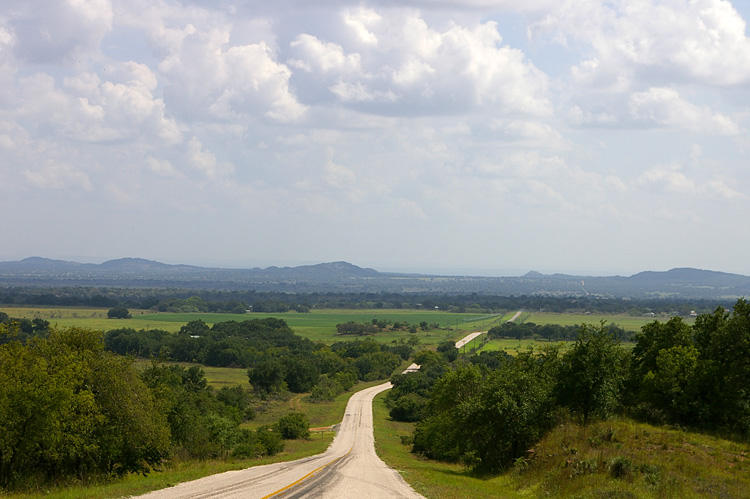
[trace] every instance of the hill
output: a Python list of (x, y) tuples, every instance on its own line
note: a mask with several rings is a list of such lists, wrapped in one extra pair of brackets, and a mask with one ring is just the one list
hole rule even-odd
[(560, 274), (544, 274), (533, 271), (518, 277), (446, 276), (437, 275), (387, 273), (341, 261), (293, 267), (275, 267), (247, 269), (229, 269), (167, 264), (140, 258), (122, 258), (98, 264), (82, 263), (37, 257), (32, 257), (17, 261), (0, 262), (0, 286), (70, 286), (175, 287), (196, 289), (277, 291), (286, 293), (343, 292), (462, 294), (576, 296), (611, 298), (661, 298), (710, 299), (750, 296), (750, 276), (690, 268), (678, 268), (663, 272), (647, 271), (630, 276), (587, 276)]

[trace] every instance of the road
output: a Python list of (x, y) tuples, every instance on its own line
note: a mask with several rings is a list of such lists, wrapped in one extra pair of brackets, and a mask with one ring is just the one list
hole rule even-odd
[(327, 451), (319, 455), (290, 462), (272, 464), (218, 474), (140, 496), (147, 499), (238, 499), (303, 498), (339, 499), (352, 498), (361, 499), (422, 498), (402, 478), (398, 473), (379, 459), (374, 450), (372, 403), (374, 396), (383, 391), (391, 388), (392, 384), (388, 382), (358, 392), (352, 395), (347, 405), (345, 414), (336, 437)]
[(523, 311), (524, 310), (518, 310), (513, 317), (507, 321), (505, 322), (511, 323), (513, 322), (522, 315)]
[[(344, 417), (334, 440), (328, 450), (322, 454), (294, 461), (260, 466), (213, 475), (141, 496), (145, 499), (282, 499), (300, 498), (343, 499), (352, 498), (363, 499), (422, 498), (402, 478), (396, 471), (386, 465), (375, 453), (374, 446), (372, 404), (375, 395), (392, 387), (391, 383), (387, 382), (358, 392), (352, 395), (347, 405)], [(487, 331), (470, 334), (457, 342), (455, 347), (459, 348)], [(413, 363), (405, 372), (414, 372), (420, 367)], [(520, 311), (512, 320), (520, 316)]]
[[(482, 331), (471, 333), (465, 337), (460, 340), (456, 342), (456, 348), (460, 349), (461, 348), (477, 337), (483, 334), (487, 333), (487, 331)], [(522, 310), (519, 310), (508, 320), (505, 322), (512, 323), (521, 316), (523, 312)], [(410, 366), (409, 370), (414, 366)]]

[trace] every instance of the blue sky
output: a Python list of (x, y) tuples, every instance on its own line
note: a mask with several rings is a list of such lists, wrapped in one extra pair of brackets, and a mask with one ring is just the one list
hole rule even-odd
[(622, 274), (686, 266), (749, 274), (750, 233), (743, 222), (750, 209), (749, 137), (750, 65), (747, 3), (713, 0), (550, 1), (475, 0), (464, 2), (433, 0), (362, 2), (289, 0), (280, 2), (119, 0), (7, 1), (0, 8), (0, 230), (4, 235), (0, 261), (36, 256), (94, 262), (128, 256), (178, 263), (241, 267), (344, 261), (378, 269), (507, 274), (529, 271)]

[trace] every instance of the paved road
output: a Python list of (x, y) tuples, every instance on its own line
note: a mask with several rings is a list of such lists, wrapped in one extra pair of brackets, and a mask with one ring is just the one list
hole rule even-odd
[[(460, 340), (456, 342), (456, 348), (460, 349), (474, 339), (482, 334), (488, 333), (485, 331), (481, 331), (479, 332), (475, 332), (468, 335)], [(519, 309), (514, 315), (514, 316), (505, 322), (511, 323), (521, 316), (523, 311)], [(411, 365), (409, 369), (411, 369)]]
[[(296, 461), (260, 466), (213, 475), (141, 496), (146, 499), (259, 499), (282, 498), (361, 499), (422, 498), (402, 478), (398, 473), (377, 457), (374, 448), (372, 402), (375, 395), (392, 387), (391, 383), (387, 382), (358, 392), (352, 395), (347, 405), (345, 415), (334, 441), (325, 453)], [(484, 332), (470, 334), (457, 342), (455, 347), (459, 348)], [(405, 372), (412, 372), (420, 368), (413, 363)]]
[(375, 395), (392, 387), (389, 382), (354, 393), (349, 400), (344, 417), (337, 435), (330, 447), (325, 453), (291, 462), (260, 466), (215, 475), (140, 496), (149, 499), (230, 499), (303, 498), (342, 499), (351, 498), (362, 499), (419, 498), (423, 497), (412, 490), (396, 471), (388, 467), (377, 456), (374, 449), (372, 402)]
[(456, 342), (456, 348), (460, 349), (461, 348), (466, 344), (482, 334), (484, 334), (488, 331), (483, 331), (479, 332), (475, 332), (468, 335), (460, 340)]
[(523, 311), (522, 310), (518, 310), (513, 317), (507, 321), (505, 322), (511, 323), (513, 322), (522, 315)]

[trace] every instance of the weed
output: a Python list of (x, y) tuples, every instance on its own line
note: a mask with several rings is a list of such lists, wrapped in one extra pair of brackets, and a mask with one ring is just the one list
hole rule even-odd
[(627, 478), (631, 476), (636, 468), (631, 460), (624, 456), (617, 456), (610, 461), (609, 468), (610, 475), (614, 478), (621, 479)]

